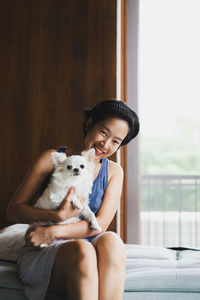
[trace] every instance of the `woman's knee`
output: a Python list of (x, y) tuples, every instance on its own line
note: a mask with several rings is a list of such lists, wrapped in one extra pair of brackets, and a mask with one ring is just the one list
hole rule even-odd
[(92, 244), (85, 240), (77, 240), (75, 244), (74, 253), (75, 254), (77, 267), (84, 271), (84, 270), (89, 268), (96, 267), (96, 252)]
[(66, 247), (66, 253), (64, 248), (63, 251), (65, 252), (64, 257), (68, 257), (67, 262), (66, 271), (68, 270), (71, 276), (73, 274), (76, 276), (87, 276), (91, 274), (97, 270), (97, 266), (96, 253), (95, 249), (92, 244), (85, 240), (81, 239), (80, 240), (76, 240), (72, 242), (70, 252), (68, 247)]
[(116, 267), (121, 267), (125, 265), (126, 261), (126, 257), (125, 248), (123, 243), (119, 236), (113, 232), (107, 232), (107, 233), (101, 236), (98, 240), (96, 244), (96, 250), (98, 254), (98, 257), (103, 259), (104, 261), (105, 262), (111, 266)]

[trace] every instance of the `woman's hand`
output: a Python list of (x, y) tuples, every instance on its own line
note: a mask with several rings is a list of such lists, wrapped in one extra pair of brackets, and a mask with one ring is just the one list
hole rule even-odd
[[(70, 218), (75, 217), (80, 213), (80, 210), (76, 208), (72, 205), (72, 201), (73, 195), (75, 191), (75, 188), (73, 187), (71, 187), (68, 192), (65, 198), (62, 202), (59, 209), (57, 211), (59, 221), (57, 222), (62, 222)], [(80, 203), (82, 203), (86, 200), (83, 198), (78, 200), (80, 200)]]
[(45, 245), (45, 246), (52, 242), (55, 238), (51, 226), (44, 226), (34, 225), (28, 229), (25, 235), (25, 241), (27, 246), (37, 249), (38, 248), (40, 248)]
[[(27, 231), (25, 235), (25, 239), (26, 245), (31, 247), (35, 249), (41, 248), (46, 246), (54, 240), (56, 239), (56, 230), (57, 226), (51, 225), (47, 226), (35, 225), (30, 227)], [(55, 222), (62, 222), (70, 218), (77, 216), (80, 212), (80, 210), (76, 208), (72, 205), (72, 199), (75, 189), (74, 187), (71, 187), (68, 192), (60, 207), (56, 212), (57, 218), (58, 220)], [(83, 198), (79, 198), (80, 204), (84, 203), (85, 199)]]

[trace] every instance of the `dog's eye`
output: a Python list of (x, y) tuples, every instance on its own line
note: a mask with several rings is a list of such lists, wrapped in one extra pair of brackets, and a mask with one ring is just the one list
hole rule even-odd
[(72, 169), (72, 167), (73, 166), (69, 165), (68, 164), (67, 169), (71, 170), (69, 169)]
[(86, 167), (84, 165), (80, 165), (80, 168), (84, 169), (82, 168)]

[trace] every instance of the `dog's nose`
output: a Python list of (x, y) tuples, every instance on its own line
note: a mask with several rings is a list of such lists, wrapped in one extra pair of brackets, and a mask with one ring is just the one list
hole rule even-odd
[(74, 174), (79, 174), (79, 169), (78, 168), (74, 168), (73, 172), (74, 170)]

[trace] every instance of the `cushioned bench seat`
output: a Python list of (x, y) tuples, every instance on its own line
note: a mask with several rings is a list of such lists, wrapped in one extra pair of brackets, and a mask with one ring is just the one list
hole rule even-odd
[(127, 256), (126, 275), (125, 292), (126, 300), (132, 299), (137, 300), (143, 299), (162, 300), (168, 299), (172, 300), (181, 299), (181, 300), (188, 299), (186, 300), (200, 299), (200, 251), (190, 250), (174, 250), (157, 247), (147, 247), (136, 245), (126, 245)]
[(23, 285), (17, 276), (17, 267), (16, 263), (12, 262), (0, 261), (0, 299), (3, 300), (26, 300), (26, 298), (23, 293)]
[[(157, 247), (146, 247), (138, 245), (126, 245), (127, 260), (126, 269), (126, 276), (124, 300), (190, 300), (200, 300), (200, 251), (188, 250), (179, 251)], [(26, 299), (23, 293), (23, 285), (17, 277), (16, 268), (16, 262), (0, 261), (0, 300), (24, 300)]]

